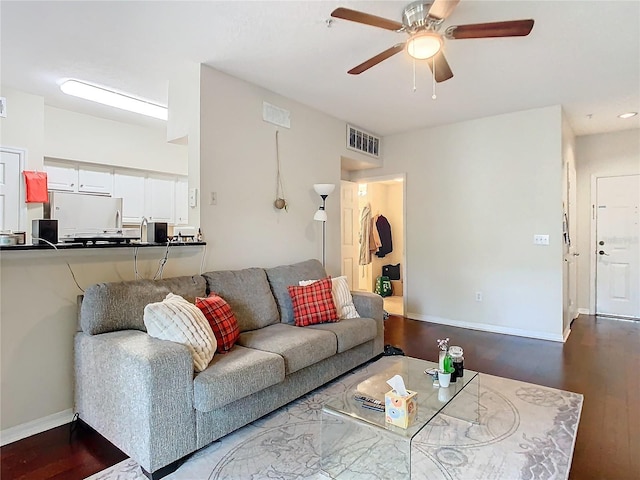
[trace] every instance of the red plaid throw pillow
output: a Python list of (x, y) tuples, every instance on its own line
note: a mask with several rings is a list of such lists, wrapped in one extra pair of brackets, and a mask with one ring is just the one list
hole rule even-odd
[(292, 301), (294, 312), (294, 321), (297, 326), (305, 326), (314, 324), (338, 321), (338, 314), (333, 299), (331, 278), (329, 277), (315, 282), (307, 286), (288, 286), (288, 290)]
[(237, 340), (240, 334), (237, 321), (228, 303), (222, 298), (213, 292), (207, 298), (196, 297), (196, 305), (203, 313), (207, 319), (212, 329), (217, 341), (217, 352), (222, 353), (227, 353), (233, 346)]

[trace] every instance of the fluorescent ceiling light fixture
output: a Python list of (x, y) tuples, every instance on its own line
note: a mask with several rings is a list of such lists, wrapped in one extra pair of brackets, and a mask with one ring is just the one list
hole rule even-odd
[(637, 112), (628, 112), (626, 113), (625, 113), (618, 115), (619, 118), (624, 119), (630, 118), (635, 116), (639, 113)]
[(141, 100), (106, 89), (74, 80), (68, 80), (59, 86), (62, 91), (66, 94), (114, 107), (167, 121), (168, 116), (168, 109), (165, 107)]

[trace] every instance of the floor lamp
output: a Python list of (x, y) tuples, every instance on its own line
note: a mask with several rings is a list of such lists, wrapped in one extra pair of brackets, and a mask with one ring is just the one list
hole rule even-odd
[(314, 220), (322, 222), (322, 264), (324, 268), (326, 261), (325, 254), (326, 242), (325, 231), (327, 218), (327, 214), (325, 209), (326, 199), (333, 191), (335, 188), (335, 184), (314, 184), (313, 186), (316, 193), (321, 196), (322, 200), (322, 204), (316, 212), (314, 216)]

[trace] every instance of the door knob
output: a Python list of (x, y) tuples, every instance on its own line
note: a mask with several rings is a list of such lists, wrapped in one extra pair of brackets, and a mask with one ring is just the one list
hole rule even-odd
[(609, 256), (609, 254), (607, 254), (602, 250), (601, 249), (598, 253), (600, 254), (598, 255), (604, 255)]
[(605, 245), (604, 244), (604, 241), (600, 240), (598, 244), (601, 246)]

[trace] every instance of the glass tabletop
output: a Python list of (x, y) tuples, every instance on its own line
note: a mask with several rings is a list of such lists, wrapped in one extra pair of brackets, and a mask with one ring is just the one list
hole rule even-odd
[[(357, 373), (353, 383), (341, 394), (332, 398), (324, 404), (324, 409), (332, 413), (338, 413), (380, 428), (409, 439), (414, 436), (445, 407), (471, 382), (478, 376), (477, 372), (464, 369), (463, 378), (459, 378), (447, 388), (434, 386), (432, 375), (425, 374), (425, 370), (439, 367), (436, 363), (404, 356), (389, 356), (383, 357), (367, 366), (364, 370)], [(403, 377), (407, 390), (417, 392), (418, 411), (415, 422), (406, 429), (386, 423), (384, 411), (379, 411), (364, 407), (362, 402), (355, 397), (362, 396), (377, 400), (384, 404), (385, 393), (391, 390), (390, 386), (385, 382), (396, 374)]]

